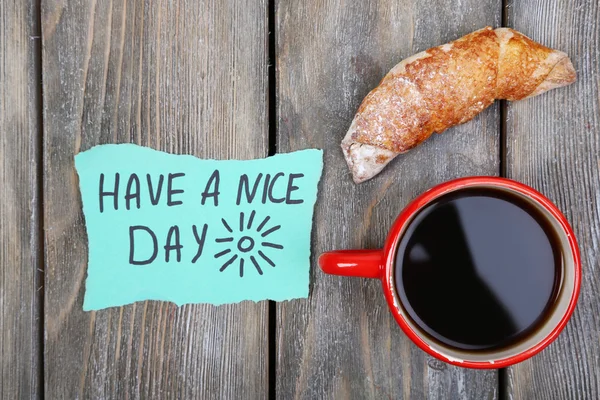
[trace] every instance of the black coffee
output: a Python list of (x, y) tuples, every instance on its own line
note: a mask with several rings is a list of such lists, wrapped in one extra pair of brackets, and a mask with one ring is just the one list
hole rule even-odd
[(540, 211), (515, 194), (495, 189), (464, 189), (443, 196), (417, 214), (404, 234), (397, 251), (395, 276), (397, 291), (410, 319), (433, 339), (452, 347), (474, 351), (500, 348), (519, 341), (537, 328), (555, 301), (562, 277), (562, 260), (561, 247), (554, 231)]

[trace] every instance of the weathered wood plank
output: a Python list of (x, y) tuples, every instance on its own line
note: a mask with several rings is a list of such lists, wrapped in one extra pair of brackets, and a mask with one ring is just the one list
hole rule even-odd
[(39, 300), (41, 287), (38, 276), (41, 259), (41, 244), (38, 189), (39, 141), (40, 130), (38, 45), (40, 40), (36, 35), (38, 11), (34, 1), (0, 2), (0, 233), (0, 399), (37, 398), (41, 396), (40, 378), (41, 358), (39, 341), (41, 306)]
[(413, 197), (436, 184), (453, 178), (471, 175), (497, 175), (499, 171), (499, 109), (496, 104), (469, 123), (430, 139), (426, 143), (397, 159), (377, 178), (357, 186), (352, 182), (340, 148), (340, 143), (360, 102), (392, 66), (404, 58), (432, 46), (442, 44), (486, 25), (499, 26), (501, 17), (501, 2), (492, 0), (452, 2), (436, 1), (425, 2), (413, 1), (344, 2), (311, 0), (302, 2), (276, 1), (278, 128), (279, 150), (283, 152), (310, 147), (325, 148), (325, 169), (314, 221), (311, 298), (279, 304), (277, 308), (277, 397), (282, 399), (301, 398), (377, 398), (497, 398), (497, 372), (460, 369), (434, 360), (411, 343), (401, 332), (387, 309), (380, 283), (375, 281), (324, 276), (316, 265), (316, 258), (322, 251), (344, 248), (374, 248), (382, 245), (388, 229), (399, 212)]
[(583, 275), (581, 293), (573, 318), (556, 342), (531, 360), (509, 369), (508, 392), (513, 399), (600, 399), (600, 251), (599, 247), (600, 229), (600, 99), (598, 95), (600, 83), (598, 75), (600, 68), (600, 4), (596, 1), (576, 1), (562, 0), (550, 2), (529, 0), (510, 1), (508, 9), (508, 24), (540, 42), (569, 54), (578, 73), (576, 84), (524, 101), (508, 104), (507, 137), (507, 175), (537, 188), (557, 204), (571, 222), (579, 242), (582, 257)]
[(265, 1), (160, 1), (128, 0), (62, 1), (46, 0), (42, 6), (44, 89), (45, 192), (46, 254), (46, 349), (45, 394), (50, 399), (99, 398), (155, 398), (208, 399), (265, 398), (267, 391), (267, 304), (246, 303), (217, 307), (202, 305), (177, 307), (166, 302), (147, 302), (85, 314), (82, 307), (86, 273), (87, 243), (76, 174), (73, 164), (73, 155), (101, 143), (132, 142), (175, 153), (183, 153), (210, 158), (252, 158), (266, 156), (268, 148), (267, 104), (267, 6)]

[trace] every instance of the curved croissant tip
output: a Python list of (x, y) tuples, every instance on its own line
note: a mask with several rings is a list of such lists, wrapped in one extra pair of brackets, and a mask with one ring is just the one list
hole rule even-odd
[(351, 141), (344, 140), (341, 145), (346, 161), (351, 172), (354, 183), (358, 184), (366, 181), (377, 175), (398, 153), (375, 146), (362, 144)]
[(576, 72), (568, 56), (563, 53), (564, 57), (557, 63), (547, 76), (546, 80), (553, 82), (558, 86), (555, 87), (565, 86), (572, 83), (576, 81)]
[(527, 97), (529, 98), (553, 89), (569, 85), (576, 81), (576, 72), (568, 56), (564, 53), (555, 50), (554, 55), (556, 57), (560, 57), (559, 61), (554, 65), (542, 83)]

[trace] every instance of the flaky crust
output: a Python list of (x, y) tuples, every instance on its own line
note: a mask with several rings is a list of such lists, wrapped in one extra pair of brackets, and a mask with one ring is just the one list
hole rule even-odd
[(395, 155), (409, 150), (428, 138), (434, 132), (440, 133), (449, 127), (469, 121), (497, 99), (517, 100), (536, 95), (556, 87), (567, 85), (575, 80), (575, 72), (566, 54), (544, 47), (516, 31), (506, 28), (494, 29), (487, 27), (447, 44), (430, 49), (404, 60), (393, 68), (373, 91), (364, 99), (342, 144), (349, 165), (357, 182), (368, 179), (380, 171)]

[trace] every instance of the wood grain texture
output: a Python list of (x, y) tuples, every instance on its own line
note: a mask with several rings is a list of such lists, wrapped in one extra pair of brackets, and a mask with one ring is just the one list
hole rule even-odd
[(578, 305), (570, 322), (556, 341), (540, 354), (528, 361), (509, 369), (509, 397), (516, 399), (600, 399), (600, 103), (599, 95), (600, 47), (600, 6), (598, 1), (570, 0), (545, 1), (539, 0), (510, 1), (508, 9), (508, 24), (539, 42), (568, 53), (578, 73), (577, 83), (525, 101), (508, 104), (507, 137), (507, 175), (530, 185), (547, 195), (565, 214), (575, 231), (582, 257), (583, 279)]
[(42, 287), (38, 277), (41, 250), (39, 219), (38, 175), (40, 122), (39, 111), (39, 72), (37, 68), (39, 39), (36, 34), (38, 16), (34, 1), (18, 1), (0, 2), (0, 254), (0, 399), (39, 398), (41, 394), (40, 382), (41, 362), (39, 341), (41, 306), (39, 300)]
[(276, 1), (278, 151), (284, 152), (311, 147), (325, 148), (325, 167), (314, 221), (311, 295), (308, 299), (278, 304), (276, 346), (277, 398), (286, 399), (372, 398), (377, 399), (469, 398), (488, 399), (497, 397), (497, 372), (468, 370), (450, 366), (426, 355), (404, 336), (388, 311), (379, 281), (325, 276), (316, 265), (316, 257), (323, 251), (346, 248), (376, 248), (382, 245), (388, 229), (399, 212), (414, 197), (434, 185), (453, 178), (471, 175), (497, 175), (499, 171), (499, 108), (496, 104), (468, 123), (431, 138), (422, 145), (399, 157), (374, 179), (359, 185), (353, 183), (339, 146), (362, 99), (397, 62), (417, 52), (445, 43), (486, 25), (499, 26), (502, 4), (494, 0), (453, 2), (435, 1), (405, 1), (349, 2), (308, 0), (303, 2)]
[(147, 302), (90, 313), (82, 312), (82, 304), (86, 274), (87, 242), (73, 157), (79, 152), (101, 143), (135, 143), (166, 151), (220, 159), (238, 158), (245, 159), (266, 156), (268, 143), (267, 108), (267, 7), (265, 1), (176, 1), (110, 0), (76, 1), (47, 0), (42, 2), (44, 93), (44, 151), (46, 271), (45, 325), (45, 394), (48, 399), (101, 398), (111, 399), (192, 398), (210, 399), (265, 398), (267, 394), (267, 305), (248, 302), (225, 306), (191, 305), (180, 307), (164, 302)]

